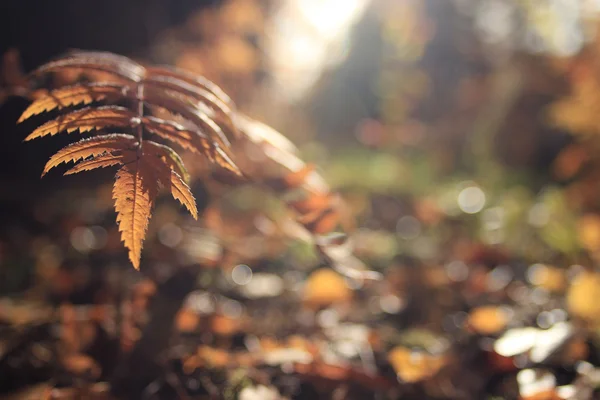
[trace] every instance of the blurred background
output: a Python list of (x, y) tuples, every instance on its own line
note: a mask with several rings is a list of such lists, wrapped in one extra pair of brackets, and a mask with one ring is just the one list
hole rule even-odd
[[(145, 398), (186, 398), (216, 391), (231, 398), (574, 399), (600, 398), (600, 271), (600, 36), (600, 0), (242, 0), (22, 1), (4, 0), (0, 5), (0, 103), (0, 393), (43, 385), (70, 387), (110, 380), (120, 354), (135, 345), (149, 316), (148, 302), (159, 286), (183, 268), (198, 271), (194, 288), (178, 289), (184, 299), (166, 357), (179, 367), (164, 370), (181, 378), (180, 388), (162, 376)], [(328, 268), (310, 244), (286, 234), (289, 212), (280, 199), (250, 185), (229, 188), (205, 180), (199, 167), (192, 188), (204, 212), (200, 222), (193, 222), (173, 200), (158, 201), (142, 254), (142, 275), (130, 267), (116, 226), (111, 195), (113, 171), (69, 177), (54, 173), (38, 178), (49, 155), (70, 141), (68, 135), (26, 144), (21, 142), (32, 126), (15, 124), (28, 102), (12, 90), (26, 72), (70, 49), (110, 50), (144, 62), (174, 65), (211, 79), (223, 88), (242, 111), (282, 132), (346, 202), (356, 228), (350, 232), (355, 255), (384, 279), (359, 283)], [(249, 366), (238, 358), (245, 352), (265, 356)], [(225, 371), (220, 379), (214, 378), (214, 370)]]

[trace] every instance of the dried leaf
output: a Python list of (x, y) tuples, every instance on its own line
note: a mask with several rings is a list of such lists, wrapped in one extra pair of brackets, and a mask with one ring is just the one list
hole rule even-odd
[(48, 171), (62, 163), (73, 162), (89, 157), (96, 156), (116, 151), (126, 150), (132, 148), (137, 144), (136, 140), (133, 136), (124, 134), (109, 134), (82, 140), (67, 146), (56, 153), (50, 159), (45, 165), (42, 176), (46, 174)]
[(88, 104), (92, 102), (113, 99), (120, 97), (126, 89), (124, 86), (110, 83), (93, 83), (91, 84), (69, 86), (57, 89), (34, 101), (23, 113), (18, 121), (20, 123), (33, 116), (49, 111), (79, 104)]
[(137, 152), (128, 150), (121, 152), (106, 153), (99, 156), (92, 157), (91, 159), (82, 161), (77, 164), (72, 168), (64, 173), (64, 175), (69, 175), (84, 171), (94, 170), (93, 169), (125, 164), (125, 163), (134, 161)]
[(171, 173), (170, 188), (172, 196), (188, 209), (191, 215), (197, 220), (198, 218), (198, 213), (196, 205), (195, 199), (189, 187), (182, 178), (179, 174), (172, 170)]
[(244, 176), (240, 169), (238, 168), (226, 152), (220, 147), (215, 147), (215, 163), (220, 167), (232, 173), (237, 176), (242, 177)]
[(25, 138), (25, 142), (31, 140), (49, 135), (52, 136), (65, 130), (68, 134), (78, 129), (81, 133), (96, 129), (100, 129), (108, 127), (126, 127), (132, 125), (132, 118), (136, 118), (136, 114), (126, 108), (114, 106), (108, 106), (104, 107), (89, 107), (63, 115), (42, 125), (33, 131), (30, 135)]
[(117, 173), (113, 189), (113, 197), (117, 214), (117, 220), (123, 241), (129, 250), (129, 258), (135, 268), (139, 269), (142, 248), (147, 229), (152, 207), (158, 194), (160, 177), (164, 175), (166, 166), (162, 164), (153, 156), (142, 154), (136, 161), (123, 166)]
[(206, 114), (206, 108), (199, 107), (197, 103), (192, 102), (189, 98), (172, 91), (150, 87), (144, 88), (144, 99), (149, 103), (155, 106), (163, 108), (173, 114), (180, 115), (184, 118), (198, 130), (208, 135), (214, 141), (225, 148), (230, 148), (230, 142), (223, 130), (219, 125)]
[[(159, 158), (167, 165), (173, 170), (178, 172), (184, 179), (187, 182), (190, 178), (181, 158), (174, 150), (167, 146), (148, 140), (144, 142), (144, 153), (156, 155)], [(169, 179), (163, 179), (166, 183)]]
[(182, 125), (175, 122), (151, 116), (147, 116), (142, 119), (145, 128), (149, 133), (154, 134), (162, 138), (180, 146), (185, 149), (196, 153), (205, 155), (208, 159), (214, 160), (213, 147), (207, 136), (200, 132), (191, 130)]
[(45, 64), (34, 71), (33, 74), (38, 75), (44, 74), (50, 72), (56, 72), (65, 69), (75, 69), (99, 71), (113, 74), (118, 77), (133, 82), (139, 82), (145, 74), (145, 68), (141, 65), (126, 57), (107, 52), (91, 51), (75, 51), (65, 56)]
[[(164, 92), (171, 91), (185, 97), (205, 114), (220, 125), (226, 127), (227, 131), (231, 133), (231, 139), (237, 138), (237, 131), (231, 119), (232, 110), (229, 105), (225, 103), (215, 95), (206, 89), (191, 85), (185, 81), (169, 76), (154, 76), (150, 75), (142, 82), (146, 88), (156, 88)], [(230, 145), (226, 137), (225, 144)]]
[(217, 85), (207, 79), (176, 67), (168, 66), (156, 66), (154, 67), (147, 67), (147, 73), (153, 75), (160, 75), (174, 77), (197, 87), (207, 90), (219, 98), (224, 103), (230, 105), (233, 103), (229, 96)]

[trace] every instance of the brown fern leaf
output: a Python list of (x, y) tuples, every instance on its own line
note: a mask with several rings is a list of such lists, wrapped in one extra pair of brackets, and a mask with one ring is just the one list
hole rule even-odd
[(174, 150), (169, 147), (152, 141), (144, 141), (143, 153), (146, 155), (151, 155), (156, 157), (170, 169), (170, 176), (162, 176), (158, 178), (161, 186), (167, 188), (175, 199), (179, 201), (185, 206), (196, 220), (198, 215), (195, 199), (186, 183), (189, 181), (189, 175), (179, 155)]
[[(38, 68), (33, 74), (37, 75), (69, 69), (98, 71), (108, 73), (131, 83), (143, 85), (149, 89), (157, 89), (162, 96), (169, 92), (176, 95), (184, 97), (190, 102), (207, 118), (218, 118), (218, 122), (226, 127), (226, 131), (235, 135), (237, 131), (231, 119), (231, 109), (229, 104), (212, 91), (207, 89), (185, 76), (159, 68), (150, 71), (140, 64), (126, 57), (104, 52), (76, 51), (66, 56), (50, 62)], [(224, 145), (230, 145), (226, 135), (221, 132)], [(161, 72), (168, 72), (163, 76)], [(215, 111), (214, 115), (209, 111)]]
[(178, 123), (171, 121), (151, 116), (147, 116), (141, 120), (145, 128), (149, 133), (154, 134), (179, 146), (194, 153), (202, 154), (212, 160), (214, 159), (213, 154), (213, 147), (209, 139), (201, 132), (191, 130)]
[(239, 177), (243, 177), (243, 175), (228, 153), (221, 148), (210, 141), (206, 135), (199, 131), (187, 128), (182, 125), (175, 122), (151, 116), (142, 118), (143, 123), (146, 130), (151, 133), (180, 146), (185, 149), (198, 154), (202, 154), (219, 167)]
[(144, 100), (152, 105), (163, 108), (172, 113), (180, 115), (198, 128), (202, 132), (210, 136), (212, 140), (218, 142), (222, 147), (229, 148), (231, 144), (227, 136), (221, 127), (207, 115), (207, 109), (202, 107), (197, 103), (192, 102), (189, 98), (171, 91), (153, 88), (147, 86), (144, 90)]
[(164, 76), (148, 76), (142, 83), (148, 88), (155, 88), (162, 92), (169, 91), (178, 96), (182, 96), (188, 99), (189, 103), (195, 106), (198, 110), (220, 126), (224, 128), (224, 134), (229, 133), (230, 138), (225, 135), (227, 144), (229, 144), (229, 140), (234, 140), (238, 135), (237, 130), (231, 118), (232, 112), (232, 108), (211, 92), (204, 89), (193, 86), (184, 81), (172, 77)]
[(145, 74), (145, 68), (141, 65), (126, 57), (106, 52), (82, 51), (74, 51), (63, 57), (45, 64), (40, 67), (33, 72), (34, 75), (39, 75), (51, 72), (57, 72), (65, 69), (92, 70), (110, 73), (120, 78), (133, 82), (140, 82), (143, 78)]
[(177, 171), (187, 181), (189, 181), (189, 175), (185, 167), (181, 158), (174, 150), (169, 147), (152, 141), (147, 140), (143, 142), (144, 146), (143, 150), (145, 154), (152, 155), (159, 158), (160, 160), (172, 170)]
[(130, 135), (122, 134), (109, 134), (82, 140), (67, 146), (54, 154), (46, 164), (44, 168), (42, 176), (44, 176), (48, 171), (62, 163), (73, 162), (90, 157), (92, 157), (116, 151), (121, 151), (134, 148), (137, 144), (136, 138)]
[(216, 164), (227, 171), (233, 173), (235, 176), (244, 178), (245, 176), (232, 160), (228, 153), (223, 150), (223, 149), (219, 147), (215, 147), (215, 155), (214, 159)]
[(133, 162), (123, 165), (117, 173), (113, 189), (113, 197), (117, 214), (117, 220), (124, 244), (129, 249), (129, 258), (135, 268), (139, 270), (143, 241), (145, 237), (152, 208), (159, 191), (159, 182), (169, 170), (153, 156), (142, 155)]
[(198, 213), (196, 204), (195, 199), (189, 187), (181, 176), (175, 172), (176, 171), (171, 170), (170, 179), (170, 191), (173, 197), (186, 207), (192, 216), (197, 220), (198, 218)]
[(245, 138), (256, 144), (264, 147), (268, 146), (273, 149), (275, 149), (279, 152), (285, 154), (286, 157), (291, 154), (296, 155), (299, 151), (292, 142), (279, 132), (267, 125), (242, 114), (236, 114), (236, 123), (243, 134)]
[[(33, 75), (39, 75), (73, 69), (90, 72), (99, 71), (113, 75), (123, 82), (109, 84), (101, 89), (112, 90), (109, 100), (127, 99), (136, 102), (143, 101), (146, 106), (163, 108), (176, 115), (181, 115), (195, 131), (202, 132), (210, 141), (218, 144), (227, 157), (219, 157), (220, 161), (227, 165), (226, 159), (233, 159), (229, 149), (232, 140), (238, 136), (236, 125), (233, 120), (233, 107), (231, 101), (217, 86), (202, 78), (195, 78), (189, 73), (164, 67), (154, 68), (147, 68), (140, 64), (123, 56), (102, 52), (76, 51), (46, 64), (34, 71)], [(42, 111), (75, 104), (79, 99), (87, 103), (109, 95), (96, 94), (97, 84), (89, 84), (91, 93), (84, 92), (87, 85), (80, 84), (73, 87), (78, 93), (71, 98), (69, 93), (53, 91), (50, 95), (57, 99), (51, 100), (44, 97), (43, 103), (34, 105), (23, 114), (22, 120)], [(228, 165), (229, 170), (236, 170), (235, 165)], [(204, 150), (203, 155), (209, 154)]]
[(113, 194), (117, 210), (120, 229), (124, 243), (129, 250), (129, 256), (134, 266), (138, 268), (143, 238), (145, 234), (152, 206), (158, 194), (158, 187), (166, 187), (173, 197), (189, 210), (193, 217), (197, 220), (198, 214), (195, 199), (183, 178), (171, 168), (182, 170), (182, 164), (171, 161), (173, 157), (172, 152), (178, 157), (169, 147), (145, 140), (142, 153), (138, 155), (138, 150), (134, 148), (105, 152), (99, 155), (93, 155), (88, 159), (80, 162), (65, 174), (72, 174), (87, 170), (117, 165), (124, 166), (118, 171)]
[[(245, 177), (234, 162), (230, 148), (232, 140), (239, 138), (233, 115), (235, 111), (230, 98), (217, 86), (205, 79), (180, 70), (166, 67), (146, 67), (126, 57), (102, 52), (77, 51), (43, 65), (31, 74), (39, 76), (50, 73), (64, 74), (74, 71), (86, 76), (93, 83), (81, 83), (53, 90), (35, 100), (21, 115), (19, 122), (44, 112), (98, 102), (128, 104), (127, 108), (119, 106), (95, 106), (71, 111), (41, 125), (26, 137), (27, 141), (64, 132), (70, 133), (76, 130), (82, 133), (111, 127), (132, 130), (135, 135), (121, 133), (105, 134), (82, 140), (65, 147), (52, 156), (45, 166), (42, 176), (58, 165), (71, 162), (76, 164), (64, 173), (68, 175), (104, 167), (119, 166), (113, 190), (118, 225), (132, 264), (138, 269), (142, 247), (153, 205), (160, 188), (164, 188), (190, 212), (195, 219), (199, 215), (194, 197), (187, 183), (189, 176), (179, 155), (169, 147), (146, 139), (145, 135), (150, 134), (201, 155), (233, 176)], [(146, 115), (149, 111), (164, 110), (164, 118)]]
[(146, 68), (148, 75), (159, 75), (177, 78), (187, 83), (208, 91), (216, 96), (224, 103), (233, 107), (233, 103), (229, 96), (217, 85), (205, 78), (173, 66), (151, 66)]
[(64, 87), (51, 91), (47, 95), (35, 100), (22, 114), (17, 122), (21, 123), (33, 116), (56, 109), (60, 109), (79, 104), (88, 104), (95, 101), (113, 100), (123, 96), (123, 85), (104, 83), (92, 83), (84, 85), (82, 84)]
[(134, 161), (137, 155), (136, 150), (126, 150), (122, 151), (116, 151), (92, 157), (89, 159), (79, 162), (75, 166), (64, 173), (64, 175), (69, 175), (85, 171), (87, 171), (99, 168), (121, 165)]
[(78, 130), (82, 133), (96, 129), (108, 127), (126, 127), (132, 125), (132, 119), (136, 117), (135, 113), (126, 108), (115, 106), (107, 106), (103, 107), (89, 107), (63, 115), (42, 125), (33, 131), (30, 135), (25, 138), (25, 142), (33, 139), (49, 135), (53, 136), (58, 133), (64, 131), (68, 133)]

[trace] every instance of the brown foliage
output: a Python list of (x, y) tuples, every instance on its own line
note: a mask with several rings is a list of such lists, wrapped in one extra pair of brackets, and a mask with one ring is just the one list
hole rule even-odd
[[(165, 189), (188, 209), (194, 218), (198, 217), (195, 200), (187, 184), (189, 176), (177, 152), (148, 138), (159, 139), (203, 157), (216, 168), (214, 177), (231, 184), (249, 179), (282, 196), (293, 193), (301, 196), (288, 200), (288, 206), (296, 215), (296, 222), (310, 234), (324, 258), (334, 266), (362, 278), (370, 276), (356, 271), (365, 267), (358, 260), (352, 257), (344, 235), (328, 236), (338, 228), (352, 228), (342, 203), (338, 197), (331, 194), (329, 188), (312, 165), (308, 165), (298, 158), (296, 147), (278, 132), (237, 112), (230, 98), (218, 87), (206, 79), (178, 69), (169, 67), (147, 67), (123, 56), (102, 52), (77, 51), (43, 65), (33, 72), (31, 80), (53, 74), (65, 83), (38, 96), (20, 117), (19, 123), (47, 111), (64, 111), (58, 117), (37, 127), (25, 140), (30, 140), (63, 132), (111, 131), (69, 145), (52, 156), (44, 168), (43, 175), (63, 163), (76, 162), (64, 175), (106, 167), (119, 166), (113, 190), (121, 239), (129, 251), (129, 257), (135, 268), (139, 268), (142, 247), (154, 202), (161, 189)], [(249, 160), (248, 171), (241, 172), (237, 164), (249, 147), (262, 154), (261, 161)], [(281, 171), (277, 175), (260, 173), (267, 169)], [(81, 104), (87, 107), (72, 110)]]
[[(187, 73), (166, 67), (147, 68), (125, 57), (108, 53), (79, 51), (72, 53), (43, 65), (31, 74), (34, 78), (50, 74), (70, 73), (74, 71), (85, 74), (88, 79), (98, 77), (110, 81), (92, 82), (81, 82), (51, 90), (34, 101), (19, 118), (20, 123), (40, 113), (100, 102), (127, 104), (127, 108), (120, 105), (92, 106), (69, 111), (35, 129), (25, 140), (30, 140), (63, 132), (69, 133), (111, 129), (119, 133), (104, 134), (81, 140), (65, 147), (50, 158), (42, 174), (63, 163), (76, 162), (75, 166), (67, 171), (66, 175), (103, 167), (120, 166), (116, 176), (113, 193), (119, 226), (125, 246), (129, 249), (129, 258), (135, 267), (139, 268), (142, 246), (154, 202), (161, 188), (165, 188), (188, 209), (194, 218), (198, 217), (195, 200), (186, 182), (188, 175), (178, 154), (171, 148), (147, 139), (152, 135), (198, 154), (204, 155), (208, 160), (235, 175), (242, 175), (229, 155), (230, 141), (237, 133), (231, 118), (231, 101), (216, 85)], [(148, 115), (147, 111), (157, 108), (173, 118), (171, 120)]]

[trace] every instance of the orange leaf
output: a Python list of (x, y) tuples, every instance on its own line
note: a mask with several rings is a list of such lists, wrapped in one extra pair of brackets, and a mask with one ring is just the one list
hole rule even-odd
[(92, 130), (104, 128), (109, 126), (116, 127), (126, 127), (130, 125), (132, 120), (135, 116), (134, 112), (122, 107), (108, 106), (99, 108), (90, 107), (75, 111), (61, 116), (42, 125), (33, 131), (30, 135), (25, 138), (26, 141), (49, 135), (53, 136), (59, 132), (66, 131), (70, 133), (78, 129), (81, 133)]
[(101, 155), (105, 153), (133, 148), (137, 143), (135, 138), (131, 135), (119, 134), (112, 134), (108, 135), (104, 135), (82, 140), (65, 147), (52, 156), (45, 166), (43, 172), (42, 177), (51, 169), (63, 163), (80, 160), (88, 157)]
[(125, 164), (134, 160), (136, 156), (136, 151), (129, 151), (110, 153), (106, 153), (99, 156), (92, 157), (91, 159), (82, 161), (77, 164), (72, 168), (65, 172), (64, 175), (69, 175), (84, 171), (94, 170), (93, 169)]
[(197, 220), (198, 218), (198, 213), (196, 205), (195, 199), (189, 187), (179, 175), (175, 171), (171, 170), (170, 181), (170, 190), (173, 197), (186, 207), (192, 216)]
[(117, 98), (123, 94), (124, 86), (120, 85), (105, 83), (95, 83), (91, 84), (68, 86), (51, 91), (50, 93), (34, 101), (23, 113), (18, 121), (20, 123), (33, 116), (49, 111), (79, 104), (88, 104), (94, 101), (99, 101), (111, 98)]
[(129, 250), (129, 257), (135, 268), (139, 270), (141, 252), (148, 225), (152, 207), (157, 196), (159, 185), (159, 177), (164, 174), (165, 165), (156, 162), (156, 158), (143, 155), (134, 162), (125, 165), (117, 172), (113, 190), (113, 197), (117, 214), (117, 220), (124, 244)]

